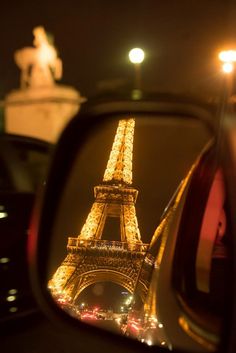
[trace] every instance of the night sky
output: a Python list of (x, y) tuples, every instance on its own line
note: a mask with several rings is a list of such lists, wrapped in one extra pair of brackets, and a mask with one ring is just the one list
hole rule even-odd
[(101, 0), (71, 1), (50, 1), (46, 3), (38, 0), (26, 0), (16, 1), (1, 3), (0, 22), (0, 97), (2, 98), (11, 90), (19, 86), (19, 71), (14, 62), (13, 57), (14, 51), (23, 47), (32, 45), (33, 38), (32, 29), (38, 25), (44, 26), (47, 31), (54, 35), (56, 46), (63, 61), (64, 69), (62, 84), (72, 85), (80, 90), (81, 94), (88, 97), (97, 94), (111, 86), (115, 89), (123, 89), (132, 85), (133, 71), (132, 65), (128, 62), (127, 52), (131, 47), (140, 46), (146, 51), (146, 59), (142, 68), (143, 88), (149, 91), (162, 91), (183, 92), (200, 95), (207, 99), (211, 99), (214, 95), (218, 93), (219, 73), (217, 54), (220, 49), (226, 48), (230, 45), (235, 47), (236, 26), (234, 25), (235, 11), (234, 1), (216, 0), (182, 0), (176, 1), (170, 0), (162, 1), (152, 0), (142, 1), (138, 0), (120, 1)]

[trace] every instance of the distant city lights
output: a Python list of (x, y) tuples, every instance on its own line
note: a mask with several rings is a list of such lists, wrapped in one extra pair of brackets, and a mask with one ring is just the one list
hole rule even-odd
[(12, 295), (6, 297), (6, 301), (11, 302), (16, 300), (16, 296)]
[(8, 213), (4, 211), (6, 210), (5, 209), (4, 205), (0, 205), (0, 219), (3, 218), (4, 218), (8, 217)]
[(11, 295), (13, 295), (17, 293), (18, 292), (17, 289), (11, 289), (7, 292)]
[(0, 219), (3, 218), (4, 218), (8, 217), (8, 213), (6, 212), (0, 211)]
[(147, 345), (151, 346), (152, 345), (152, 341), (150, 339), (146, 341)]
[(133, 297), (131, 294), (126, 300), (125, 303), (128, 307), (132, 302), (133, 298)]

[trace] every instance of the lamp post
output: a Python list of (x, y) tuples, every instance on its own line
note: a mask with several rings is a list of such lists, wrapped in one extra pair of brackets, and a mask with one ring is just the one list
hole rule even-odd
[(222, 69), (223, 73), (227, 75), (226, 80), (227, 83), (226, 84), (227, 98), (231, 98), (230, 97), (232, 93), (233, 83), (234, 73), (236, 58), (236, 51), (234, 50), (229, 50), (225, 51), (221, 51), (219, 54), (219, 59), (222, 63)]
[(236, 51), (232, 50), (225, 51), (221, 51), (218, 56), (218, 57), (222, 64), (222, 71), (224, 75), (222, 83), (223, 85), (220, 97), (219, 104), (218, 117), (219, 115), (218, 122), (218, 141), (222, 140), (221, 139), (221, 131), (223, 131), (222, 126), (225, 123), (226, 115), (228, 120), (230, 114), (232, 110), (232, 100), (234, 72), (236, 59)]
[(132, 64), (134, 64), (135, 73), (134, 78), (134, 89), (139, 90), (141, 89), (141, 64), (143, 61), (145, 57), (145, 53), (144, 52), (141, 48), (134, 48), (129, 51), (129, 59)]

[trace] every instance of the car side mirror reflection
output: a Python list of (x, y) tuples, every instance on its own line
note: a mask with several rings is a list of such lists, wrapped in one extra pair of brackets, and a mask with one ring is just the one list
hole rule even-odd
[[(81, 134), (78, 118), (78, 137), (70, 127), (64, 135), (64, 152), (61, 144), (58, 150), (68, 155), (64, 166), (57, 153), (57, 162), (49, 180), (50, 192), (46, 193), (39, 234), (48, 232), (46, 256), (44, 277), (48, 292), (60, 309), (76, 320), (137, 339), (149, 345), (159, 345), (171, 349), (176, 347), (190, 351), (216, 349), (219, 343), (226, 292), (221, 288), (227, 288), (226, 270), (228, 258), (227, 200), (221, 167), (215, 161), (216, 152), (213, 135), (206, 123), (190, 112), (184, 115), (180, 112), (134, 113), (111, 114), (101, 119), (101, 126), (96, 122), (96, 129), (83, 128), (85, 119), (81, 119)], [(68, 143), (73, 146), (71, 152)]]

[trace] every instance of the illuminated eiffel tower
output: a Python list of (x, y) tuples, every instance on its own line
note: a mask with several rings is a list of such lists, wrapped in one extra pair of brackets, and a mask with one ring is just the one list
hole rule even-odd
[[(68, 238), (67, 255), (65, 259), (57, 270), (53, 277), (49, 282), (49, 287), (54, 297), (62, 296), (66, 297), (69, 301), (75, 303), (80, 293), (87, 287), (95, 283), (107, 281), (118, 284), (125, 288), (132, 293), (137, 285), (137, 281), (143, 259), (147, 249), (147, 244), (142, 243), (136, 215), (135, 204), (139, 191), (132, 187), (132, 166), (133, 144), (135, 119), (128, 119), (126, 120), (120, 120), (116, 133), (112, 148), (103, 179), (102, 183), (94, 188), (94, 192), (95, 200), (89, 213), (85, 223), (78, 237)], [(116, 217), (120, 219), (120, 233), (121, 241), (107, 240), (102, 239), (105, 224), (108, 217)], [(144, 298), (149, 284), (143, 279), (138, 286), (141, 298)]]

